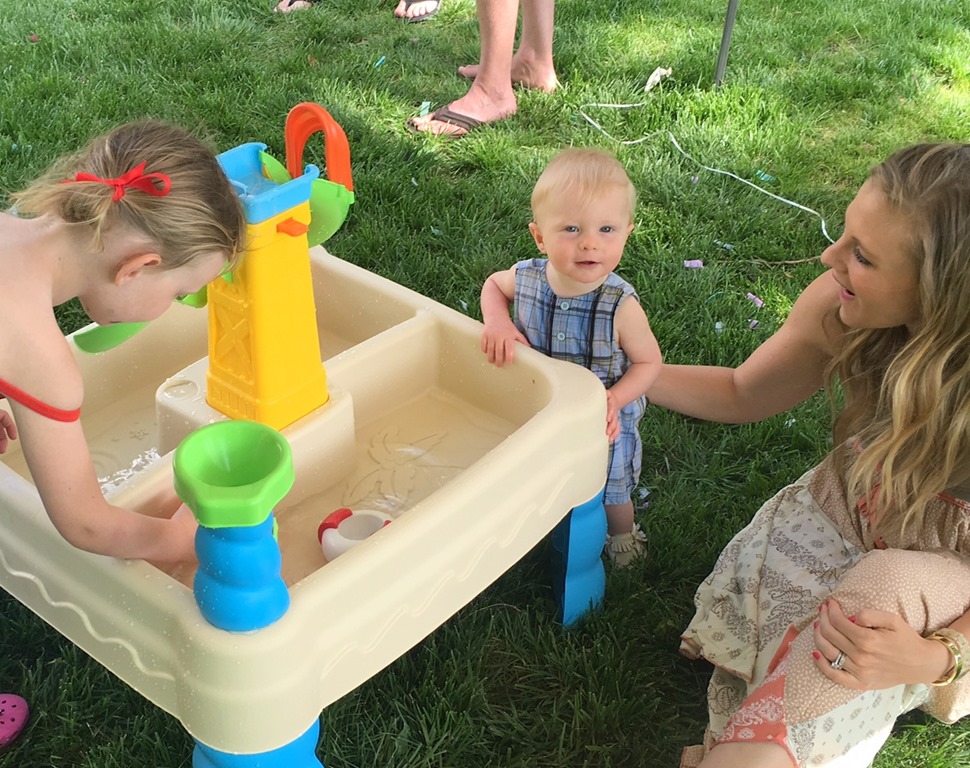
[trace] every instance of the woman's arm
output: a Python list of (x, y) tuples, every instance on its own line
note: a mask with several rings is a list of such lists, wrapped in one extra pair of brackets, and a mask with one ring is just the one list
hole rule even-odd
[(628, 369), (621, 378), (614, 383), (610, 390), (617, 409), (621, 409), (647, 391), (656, 379), (661, 369), (662, 359), (661, 350), (649, 324), (647, 316), (639, 302), (633, 297), (628, 297), (622, 301), (615, 314), (614, 329), (617, 335), (617, 342), (631, 363)]
[(798, 298), (782, 327), (763, 343), (738, 368), (664, 364), (647, 395), (652, 403), (698, 418), (729, 423), (753, 422), (778, 414), (807, 399), (822, 386), (824, 369), (836, 351), (840, 332), (831, 314), (839, 308), (839, 289), (830, 272), (826, 272), (811, 283)]

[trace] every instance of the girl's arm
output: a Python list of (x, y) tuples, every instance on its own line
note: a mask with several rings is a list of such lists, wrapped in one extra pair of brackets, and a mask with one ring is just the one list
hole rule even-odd
[(833, 315), (839, 308), (839, 287), (830, 272), (826, 272), (811, 283), (800, 295), (783, 325), (736, 368), (682, 365), (663, 365), (653, 385), (647, 392), (650, 402), (696, 418), (731, 423), (754, 422), (782, 412), (807, 399), (822, 386), (824, 369), (836, 351), (842, 329)]
[(628, 297), (622, 301), (616, 312), (614, 323), (614, 327), (619, 345), (632, 364), (621, 378), (614, 383), (610, 390), (611, 397), (618, 411), (645, 393), (653, 384), (661, 370), (662, 356), (659, 345), (650, 327), (648, 319), (640, 303), (633, 297)]
[(480, 298), (484, 327), (481, 337), (481, 350), (487, 355), (489, 362), (501, 367), (507, 362), (513, 362), (516, 341), (529, 347), (529, 342), (511, 320), (509, 310), (514, 297), (515, 287), (515, 267), (492, 274), (483, 285)]
[(161, 563), (194, 560), (195, 522), (191, 515), (180, 515), (172, 519), (149, 517), (108, 503), (102, 494), (80, 422), (64, 423), (53, 421), (13, 403), (20, 432), (20, 437), (27, 464), (50, 519), (60, 534), (72, 545), (93, 553), (123, 558), (139, 558)]

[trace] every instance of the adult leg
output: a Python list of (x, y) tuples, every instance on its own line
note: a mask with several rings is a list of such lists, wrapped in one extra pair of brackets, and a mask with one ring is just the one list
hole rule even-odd
[[(555, 70), (553, 56), (554, 18), (554, 0), (524, 0), (522, 11), (522, 33), (519, 46), (512, 58), (510, 75), (512, 82), (528, 88), (533, 88), (548, 92), (554, 91), (559, 84)], [(477, 64), (459, 67), (458, 72), (464, 77), (474, 80), (478, 75), (481, 66)]]
[[(477, 123), (487, 123), (503, 119), (515, 113), (516, 101), (511, 82), (511, 64), (518, 11), (518, 0), (476, 0), (480, 31), (481, 58), (480, 71), (466, 95), (448, 105), (448, 110), (471, 119)], [(412, 129), (437, 135), (455, 134), (460, 135), (466, 132), (464, 128), (436, 118), (434, 113), (424, 117), (414, 118), (408, 122)]]
[[(783, 743), (802, 765), (825, 765), (831, 768), (851, 768), (870, 764), (890, 734), (896, 717), (919, 706), (948, 723), (966, 714), (968, 703), (960, 700), (959, 688), (929, 688), (923, 685), (899, 686), (881, 690), (857, 691), (833, 682), (820, 673), (812, 656), (815, 644), (811, 626), (807, 626), (795, 637), (777, 668), (755, 689), (728, 722), (719, 742), (699, 765), (703, 768), (727, 768), (735, 758), (749, 757), (748, 768), (776, 766), (767, 749), (761, 754), (742, 752), (741, 746), (778, 747)], [(959, 556), (941, 552), (923, 552), (891, 549), (870, 551), (841, 577), (832, 595), (850, 614), (869, 607), (896, 613), (921, 634), (950, 623), (970, 607), (970, 566)]]
[(754, 743), (750, 744), (738, 743), (729, 743), (719, 745), (707, 754), (698, 768), (793, 768), (794, 764), (786, 750), (775, 744)]

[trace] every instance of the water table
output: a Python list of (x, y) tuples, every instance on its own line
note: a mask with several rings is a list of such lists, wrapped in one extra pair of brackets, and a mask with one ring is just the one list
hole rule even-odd
[[(554, 588), (567, 626), (602, 599), (604, 575), (600, 554), (607, 529), (600, 496), (606, 472), (605, 401), (600, 383), (592, 373), (523, 348), (511, 367), (491, 367), (479, 349), (481, 323), (306, 243), (310, 216), (305, 189), (292, 198), (292, 186), (316, 179), (317, 169), (309, 165), (303, 174), (268, 191), (239, 182), (251, 230), (251, 245), (231, 281), (218, 279), (208, 287), (208, 313), (178, 305), (122, 345), (94, 356), (75, 351), (87, 388), (82, 420), (105, 495), (115, 504), (147, 509), (174, 483), (200, 520), (200, 572), (220, 578), (235, 531), (241, 531), (238, 579), (265, 578), (273, 595), (268, 615), (230, 601), (207, 607), (195, 573), (88, 554), (64, 542), (49, 522), (15, 441), (0, 466), (0, 586), (112, 672), (183, 724), (197, 742), (193, 768), (315, 768), (320, 712), (398, 658), (486, 588), (550, 533), (560, 567)], [(321, 521), (338, 508), (373, 510), (393, 521), (328, 563), (317, 537)], [(264, 145), (244, 145), (219, 156), (231, 180), (246, 177)], [(253, 523), (212, 522), (226, 505), (257, 508)], [(248, 559), (253, 535), (269, 553), (269, 575)], [(258, 429), (240, 441), (223, 438), (232, 418)], [(237, 467), (273, 476), (274, 488), (260, 491), (261, 477), (237, 474)], [(226, 497), (206, 508), (211, 482), (222, 483)]]

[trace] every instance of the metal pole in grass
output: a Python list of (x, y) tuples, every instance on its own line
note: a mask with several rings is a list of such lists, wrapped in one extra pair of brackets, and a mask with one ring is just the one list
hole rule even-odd
[(729, 49), (737, 12), (738, 0), (729, 0), (727, 12), (718, 59), (716, 67), (715, 80), (715, 86), (720, 89), (726, 68)]

